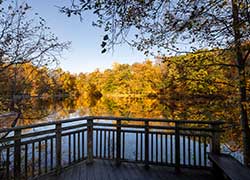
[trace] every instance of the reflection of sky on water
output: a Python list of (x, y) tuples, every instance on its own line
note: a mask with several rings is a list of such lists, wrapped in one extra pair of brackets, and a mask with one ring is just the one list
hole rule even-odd
[[(63, 123), (62, 128), (77, 125), (84, 124), (80, 128), (66, 131), (69, 132), (80, 130), (78, 134), (62, 136), (62, 164), (65, 166), (71, 162), (80, 160), (87, 157), (87, 133), (85, 130), (83, 135), (82, 130), (87, 128), (85, 127), (86, 120), (81, 120), (79, 121)], [(171, 165), (175, 163), (175, 135), (166, 134), (152, 134), (153, 129), (150, 129), (149, 140), (149, 161), (154, 163), (158, 162)], [(186, 136), (180, 136), (180, 163), (183, 165), (188, 165), (195, 166), (200, 164), (202, 166), (210, 166), (206, 153), (210, 151), (210, 144), (204, 143), (203, 138), (194, 140), (192, 135), (190, 135), (191, 139)], [(122, 128), (121, 139), (121, 159), (126, 160), (133, 161), (137, 160), (141, 161), (145, 160), (144, 154), (145, 150), (144, 144), (145, 136), (144, 134), (138, 133), (137, 138), (135, 133), (128, 132), (127, 131), (123, 139), (123, 130), (131, 130), (134, 128)], [(51, 140), (38, 142), (34, 143), (34, 148), (32, 144), (28, 144), (27, 148), (28, 160), (30, 167), (34, 166), (37, 170), (39, 167), (38, 162), (40, 156), (41, 168), (45, 170), (45, 159), (49, 162), (53, 161), (53, 166), (48, 165), (48, 168), (55, 168), (56, 157), (55, 150), (55, 137), (52, 145)], [(101, 157), (108, 157), (109, 151), (111, 156), (116, 156), (116, 152), (112, 152), (113, 146), (116, 150), (116, 143), (112, 143), (114, 138), (116, 142), (116, 134), (109, 136), (107, 130), (113, 130), (114, 128), (103, 127), (99, 125), (93, 128), (102, 128), (102, 131), (98, 130), (98, 139), (97, 136), (97, 131), (94, 129), (93, 138), (93, 147), (94, 157), (100, 157), (100, 151), (102, 152)], [(42, 127), (29, 129), (24, 133), (44, 131), (51, 129), (55, 129), (55, 125), (42, 126)], [(96, 123), (106, 123), (113, 124), (117, 121), (107, 120), (95, 120)], [(241, 155), (235, 153), (234, 156), (240, 160), (242, 159)], [(11, 155), (10, 159), (12, 163), (9, 165), (13, 168), (13, 155)], [(53, 134), (40, 135), (39, 138), (41, 138), (50, 135), (54, 135)], [(24, 144), (22, 147), (22, 152), (21, 156), (24, 157)], [(51, 145), (53, 148), (53, 157), (51, 160)], [(47, 153), (45, 150), (45, 146), (49, 147)], [(34, 156), (34, 164), (32, 164), (32, 156)], [(72, 152), (69, 155), (69, 145)], [(34, 153), (32, 153), (32, 148), (36, 149)], [(35, 138), (28, 138), (24, 140), (30, 140)], [(136, 130), (144, 130), (143, 128), (139, 128)], [(100, 141), (102, 141), (102, 146), (100, 146)], [(42, 149), (40, 153), (38, 149)], [(138, 145), (136, 148), (136, 141)], [(225, 149), (223, 145), (223, 152)]]
[[(127, 133), (125, 137), (126, 141), (125, 148), (125, 158), (130, 159), (134, 159), (135, 155), (135, 134), (129, 133)], [(242, 162), (243, 162), (243, 156), (241, 152), (241, 151), (230, 152), (232, 151), (222, 144), (221, 147), (221, 149), (223, 153), (230, 154), (237, 159)], [(115, 123), (115, 121), (109, 120), (96, 120), (93, 122), (106, 123)], [(34, 128), (33, 131), (36, 131), (45, 130), (50, 127), (44, 128)], [(65, 125), (64, 126), (76, 125), (79, 122), (72, 122)], [(166, 156), (170, 156), (170, 152), (168, 152), (167, 155), (163, 154), (163, 159), (166, 159)], [(94, 142), (96, 138), (95, 135), (96, 135), (94, 132)], [(65, 145), (66, 146), (67, 146), (68, 142), (66, 140)], [(122, 128), (128, 130), (132, 128)], [(191, 147), (191, 151), (193, 151), (193, 147)], [(109, 127), (102, 127), (104, 129)], [(142, 129), (138, 128), (138, 130), (144, 130)], [(181, 163), (183, 161), (182, 157), (181, 159)], [(156, 129), (155, 131), (161, 131)], [(96, 126), (97, 128), (101, 126)], [(95, 146), (94, 148), (94, 153), (95, 151)], [(139, 154), (138, 156), (140, 156), (140, 151)], [(73, 116), (71, 115), (71, 117), (75, 117)], [(74, 115), (76, 115), (75, 112)], [(87, 150), (84, 151), (87, 152)], [(66, 148), (67, 150), (67, 147), (65, 147)], [(155, 156), (154, 159), (156, 158)], [(169, 141), (168, 143), (170, 143)], [(198, 146), (197, 144), (196, 146)], [(174, 142), (174, 139), (173, 140)], [(182, 140), (181, 141), (182, 143)], [(182, 146), (181, 147), (182, 149)], [(182, 153), (182, 150), (181, 151)]]
[[(207, 106), (207, 103), (196, 105), (190, 105), (187, 109), (187, 107), (182, 109), (186, 111), (186, 113), (181, 112), (180, 107), (181, 109), (180, 102), (176, 102), (173, 109), (165, 100), (163, 105), (162, 102), (157, 99), (142, 98), (136, 99), (120, 98), (108, 99), (104, 97), (97, 101), (94, 106), (89, 107), (87, 103), (88, 101), (80, 98), (75, 100), (68, 100), (61, 102), (49, 101), (45, 103), (41, 102), (37, 103), (33, 101), (27, 109), (22, 111), (27, 114), (24, 114), (24, 118), (19, 121), (19, 125), (26, 125), (45, 122), (50, 122), (59, 120), (64, 119), (90, 115), (122, 116), (137, 117), (152, 117), (156, 118), (169, 117), (169, 118), (174, 117), (177, 119), (183, 118), (182, 115), (187, 117), (191, 119), (195, 118), (199, 119), (211, 119), (215, 118), (219, 119), (217, 116), (213, 117), (213, 114), (220, 114), (224, 117), (219, 108), (215, 108), (211, 106)], [(125, 135), (128, 142), (125, 147), (126, 149), (126, 154), (130, 149), (132, 152), (125, 155), (129, 157), (133, 156), (134, 142), (134, 135)], [(241, 143), (240, 142), (240, 136), (237, 130), (234, 137), (230, 136), (229, 135), (227, 139), (227, 135), (223, 136), (223, 141), (233, 141), (237, 144)], [(230, 153), (242, 162), (242, 156), (240, 152), (241, 151), (231, 152), (226, 148), (227, 147), (222, 145), (223, 152)], [(24, 132), (35, 132), (52, 128), (55, 126), (45, 126), (47, 127), (29, 129)], [(31, 119), (25, 119), (27, 117), (31, 117), (33, 116), (37, 118)], [(72, 125), (77, 122), (72, 123), (68, 123), (68, 125)], [(104, 120), (99, 120), (99, 122), (104, 122)], [(197, 110), (198, 114), (195, 114)], [(210, 117), (206, 117), (207, 114)], [(109, 123), (113, 123), (110, 120)]]

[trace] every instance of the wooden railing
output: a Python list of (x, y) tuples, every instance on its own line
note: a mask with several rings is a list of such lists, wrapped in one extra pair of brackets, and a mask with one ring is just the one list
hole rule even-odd
[(93, 163), (93, 159), (103, 159), (114, 160), (118, 166), (123, 162), (129, 162), (144, 163), (147, 168), (150, 164), (174, 166), (177, 172), (182, 167), (186, 167), (205, 168), (210, 166), (207, 156), (208, 152), (220, 153), (220, 125), (224, 123), (221, 121), (201, 121), (156, 119), (136, 118), (110, 117), (99, 117), (89, 116), (53, 122), (12, 128), (5, 129), (1, 129), (0, 133), (11, 132), (8, 137), (0, 140), (0, 178), (9, 179), (27, 179), (51, 172), (60, 173), (61, 169), (83, 160), (89, 163)]

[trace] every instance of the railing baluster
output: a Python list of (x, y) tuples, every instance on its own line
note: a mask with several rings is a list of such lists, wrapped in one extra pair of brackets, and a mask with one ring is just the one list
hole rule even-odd
[(170, 138), (170, 163), (173, 164), (173, 136), (171, 133)]
[(38, 173), (40, 176), (41, 172), (41, 141), (39, 141), (38, 144)]
[(95, 146), (96, 150), (96, 156), (97, 158), (101, 156), (98, 155), (98, 150), (99, 146), (98, 139), (99, 133), (98, 132), (100, 131), (96, 130), (96, 148)]
[(73, 139), (73, 160), (75, 163), (76, 159), (76, 133), (74, 133), (73, 135), (72, 133)]
[(85, 140), (84, 131), (83, 129), (82, 134), (82, 159), (84, 159), (84, 154), (85, 150), (84, 149), (85, 142), (84, 138)]
[(104, 130), (104, 158), (106, 158), (106, 132), (108, 131)]
[(138, 132), (136, 132), (136, 161), (138, 161)]
[(143, 133), (140, 133), (140, 161), (143, 161)]
[(177, 120), (175, 123), (175, 170), (176, 172), (180, 172), (180, 133), (179, 128), (180, 124)]
[(10, 179), (10, 166), (9, 168), (10, 164), (10, 148), (7, 148), (6, 153), (6, 162), (7, 160), (6, 164), (7, 162), (6, 167), (6, 178), (9, 179)]
[(99, 150), (100, 154), (100, 158), (102, 158), (102, 153), (103, 155), (102, 150), (102, 138), (103, 140), (102, 136), (103, 132), (104, 131), (100, 130), (100, 152)]
[(194, 164), (192, 165), (196, 166), (196, 138), (197, 137), (193, 136), (193, 154), (194, 152), (193, 158)]
[(24, 154), (25, 162), (24, 170), (25, 172), (25, 177), (27, 180), (28, 176), (28, 146), (29, 145), (25, 144), (25, 156)]
[(116, 137), (116, 146), (117, 144), (116, 149), (116, 165), (118, 165), (118, 167), (121, 163), (120, 159), (121, 161), (121, 120), (117, 120), (116, 123), (117, 121), (116, 128), (116, 134), (117, 132)]
[(198, 136), (199, 150), (199, 166), (201, 166), (201, 136)]
[(206, 137), (204, 137), (204, 146), (203, 144), (204, 152), (204, 166), (207, 167), (207, 149), (206, 151), (207, 146), (206, 141)]
[(168, 136), (166, 133), (165, 138), (165, 152), (166, 160), (166, 164), (168, 164)]
[(146, 120), (144, 121), (145, 125), (145, 149), (144, 147), (145, 151), (144, 153), (145, 157), (145, 162), (144, 160), (145, 164), (145, 168), (148, 169), (149, 167), (149, 122)]
[(190, 134), (188, 137), (188, 165), (191, 166), (191, 147), (190, 138)]
[(115, 157), (115, 130), (113, 130), (112, 133), (112, 148), (113, 160)]
[(122, 143), (122, 159), (125, 159), (125, 132), (122, 133), (123, 137), (122, 135), (123, 138)]
[(15, 139), (14, 144), (14, 179), (16, 180), (21, 179), (21, 129), (16, 129), (14, 132)]
[(45, 173), (47, 173), (48, 169), (47, 161), (48, 159), (48, 142), (46, 138), (45, 143)]
[(88, 155), (87, 163), (89, 164), (93, 163), (93, 119), (87, 119), (87, 157)]
[(61, 122), (56, 122), (56, 170), (57, 174), (59, 174), (61, 170), (61, 141), (62, 139), (61, 134), (61, 130), (62, 126)]
[(110, 130), (108, 130), (108, 159), (110, 159), (110, 150), (111, 152), (110, 145)]
[(153, 143), (154, 145), (153, 141), (153, 137), (154, 135), (155, 134), (151, 133), (151, 159), (152, 163), (154, 160), (154, 156), (153, 158), (154, 152), (154, 148)]
[(161, 159), (161, 163), (163, 163), (163, 136), (162, 138), (163, 135), (161, 133), (160, 138), (161, 142), (160, 143), (160, 149), (161, 149), (160, 153)]
[(52, 171), (53, 169), (53, 157), (54, 159), (53, 153), (54, 149), (53, 151), (54, 147), (53, 149), (53, 138), (51, 138), (50, 143), (50, 157), (51, 155), (50, 160), (50, 167)]
[(32, 177), (36, 176), (35, 175), (35, 142), (32, 142)]
[(156, 163), (158, 163), (158, 134), (156, 132), (155, 136), (156, 144)]
[(182, 137), (183, 139), (183, 165), (186, 165), (186, 136), (183, 135)]
[(71, 134), (69, 134), (68, 137), (68, 164), (71, 164)]
[(76, 133), (78, 134), (77, 139), (78, 143), (77, 148), (78, 152), (77, 155), (78, 155), (77, 159), (79, 162), (80, 158), (80, 132)]

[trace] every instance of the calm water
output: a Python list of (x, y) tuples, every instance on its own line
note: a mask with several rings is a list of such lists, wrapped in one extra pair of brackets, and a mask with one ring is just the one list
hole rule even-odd
[[(145, 98), (145, 97), (138, 98), (128, 97), (124, 98), (120, 97), (102, 97), (101, 99), (87, 98), (80, 97), (76, 99), (71, 99), (69, 98), (62, 101), (57, 101), (50, 99), (36, 100), (38, 99), (28, 100), (19, 104), (22, 109), (23, 114), (21, 118), (18, 122), (18, 125), (26, 125), (44, 122), (54, 121), (64, 119), (88, 115), (99, 116), (119, 116), (132, 117), (155, 118), (183, 119), (198, 120), (222, 120), (229, 122), (226, 126), (226, 132), (222, 137), (222, 147), (223, 151), (230, 153), (238, 159), (242, 161), (241, 150), (241, 139), (239, 127), (237, 125), (237, 119), (238, 115), (234, 107), (219, 101), (206, 101), (201, 99), (193, 100), (174, 100)], [(128, 140), (133, 141), (134, 137), (128, 137)], [(12, 122), (8, 121), (7, 124)], [(36, 132), (36, 129), (32, 130)]]

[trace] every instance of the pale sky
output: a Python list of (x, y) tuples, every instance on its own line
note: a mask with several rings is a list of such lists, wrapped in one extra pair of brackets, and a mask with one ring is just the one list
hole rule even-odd
[(72, 43), (70, 50), (63, 54), (63, 58), (60, 62), (60, 66), (63, 70), (72, 72), (73, 73), (85, 72), (89, 72), (93, 71), (98, 68), (101, 70), (111, 67), (114, 62), (125, 63), (131, 64), (135, 62), (142, 62), (146, 59), (149, 57), (144, 56), (142, 52), (139, 52), (135, 49), (133, 49), (127, 45), (117, 46), (115, 47), (115, 51), (104, 54), (101, 54), (101, 46), (100, 46), (103, 36), (103, 30), (91, 25), (95, 15), (90, 14), (86, 15), (82, 23), (78, 17), (73, 16), (69, 18), (65, 15), (59, 12), (57, 6), (62, 6), (65, 2), (69, 2), (69, 0), (26, 0), (32, 7), (32, 13), (38, 12), (41, 17), (45, 18), (48, 26), (51, 27), (51, 31), (57, 35), (61, 41), (71, 41)]

